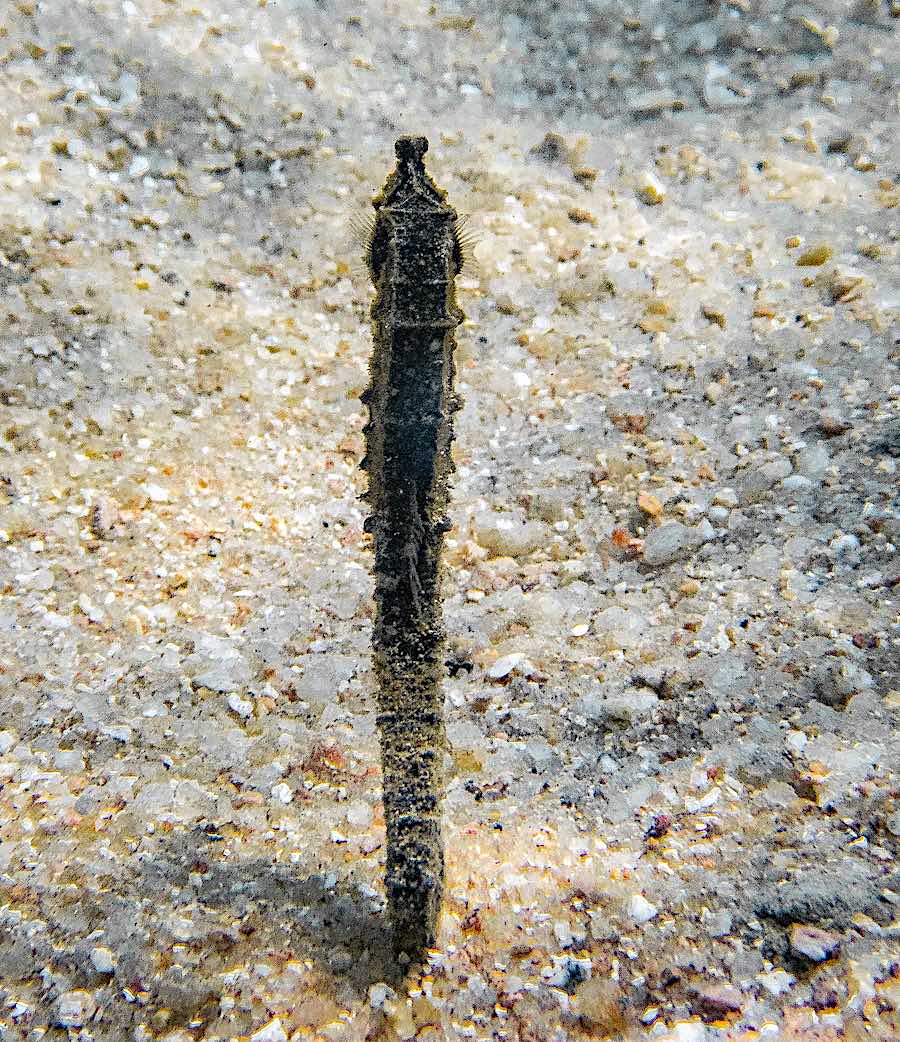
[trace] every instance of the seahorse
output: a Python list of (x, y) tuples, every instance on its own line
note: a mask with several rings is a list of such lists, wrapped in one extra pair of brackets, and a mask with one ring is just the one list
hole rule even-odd
[(373, 631), (373, 663), (377, 687), (377, 724), (380, 741), (387, 840), (385, 886), (395, 952), (401, 962), (417, 961), (435, 942), (444, 886), (444, 850), (440, 823), (445, 739), (442, 689), (444, 638), (440, 596), (443, 538), (451, 526), (447, 516), (454, 413), (462, 404), (455, 392), (455, 329), (464, 317), (456, 302), (454, 280), (462, 267), (465, 242), (458, 216), (424, 168), (427, 138), (404, 135), (395, 144), (397, 164), (373, 202), (375, 213), (368, 234), (365, 259), (376, 293), (371, 309), (373, 344), (369, 385), (360, 397), (371, 414), (365, 428), (366, 452), (361, 465), (368, 475), (366, 531), (373, 535), (376, 614)]

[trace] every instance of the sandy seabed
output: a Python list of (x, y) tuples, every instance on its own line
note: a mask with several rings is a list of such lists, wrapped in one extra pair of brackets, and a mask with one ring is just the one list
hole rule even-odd
[[(900, 325), (899, 4), (886, 2), (374, 3), (17, 0), (0, 12), (0, 902), (0, 1040), (345, 1042), (367, 1039), (582, 1040), (890, 1040), (900, 1036), (898, 885)], [(371, 292), (348, 226), (384, 181), (398, 133), (427, 133), (430, 169), (479, 238), (462, 277), (455, 485), (446, 556), (448, 783), (444, 814), (449, 879), (438, 947), (406, 978), (390, 965), (383, 905), (384, 828), (369, 646), (373, 611), (360, 470)]]

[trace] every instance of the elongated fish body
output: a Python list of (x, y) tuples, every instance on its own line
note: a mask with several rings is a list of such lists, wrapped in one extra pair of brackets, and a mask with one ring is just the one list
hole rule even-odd
[(455, 304), (454, 281), (462, 262), (456, 213), (426, 172), (422, 158), (429, 145), (424, 137), (402, 137), (396, 143), (397, 166), (373, 203), (375, 210), (366, 259), (377, 293), (371, 309), (374, 345), (368, 389), (361, 396), (370, 413), (363, 466), (368, 475), (366, 530), (373, 534), (376, 611), (373, 638), (387, 838), (386, 891), (397, 954), (416, 959), (434, 940), (443, 892), (444, 862), (440, 815), (445, 738), (441, 684), (444, 639), (440, 600), (441, 549), (447, 528), (448, 479), (451, 471), (452, 414), (459, 406), (453, 391), (455, 330), (464, 317)]

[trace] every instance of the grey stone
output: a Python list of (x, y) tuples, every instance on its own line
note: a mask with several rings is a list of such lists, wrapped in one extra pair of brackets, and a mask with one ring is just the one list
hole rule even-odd
[(864, 913), (877, 920), (889, 912), (889, 906), (881, 897), (881, 887), (885, 882), (871, 878), (867, 870), (845, 859), (840, 865), (830, 864), (826, 867), (806, 867), (786, 881), (774, 880), (761, 887), (754, 901), (754, 909), (757, 915), (771, 919), (785, 926), (799, 922), (816, 922), (842, 929), (852, 925), (852, 917), (858, 913)]
[(231, 640), (203, 633), (197, 638), (194, 655), (188, 660), (187, 667), (193, 674), (194, 684), (220, 692), (233, 692), (249, 682), (252, 674), (244, 657), (235, 647)]
[(359, 665), (358, 659), (353, 656), (333, 653), (303, 655), (298, 663), (303, 666), (303, 672), (294, 683), (294, 689), (299, 697), (310, 702), (321, 703), (335, 699), (346, 687)]
[(821, 962), (833, 956), (838, 950), (840, 946), (840, 937), (836, 934), (811, 925), (792, 924), (789, 935), (791, 952), (796, 956), (815, 962)]
[(650, 532), (646, 537), (643, 556), (644, 563), (653, 566), (665, 566), (686, 557), (700, 544), (702, 537), (694, 530), (678, 522), (670, 522)]
[(59, 1026), (67, 1028), (80, 1028), (88, 1022), (96, 1010), (96, 1002), (92, 993), (82, 990), (74, 990), (63, 993), (56, 1002), (53, 1022)]

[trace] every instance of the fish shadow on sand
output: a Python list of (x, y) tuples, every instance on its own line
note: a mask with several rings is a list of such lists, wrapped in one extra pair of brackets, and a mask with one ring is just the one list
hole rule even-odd
[[(403, 977), (393, 958), (390, 925), (379, 898), (371, 896), (371, 882), (361, 874), (343, 869), (338, 873), (311, 852), (307, 863), (288, 866), (266, 858), (223, 860), (219, 852), (222, 845), (208, 827), (169, 833), (140, 868), (143, 894), (158, 899), (159, 914), (164, 917), (168, 903), (173, 913), (190, 916), (197, 924), (203, 946), (213, 962), (222, 961), (222, 970), (243, 960), (256, 962), (269, 956), (276, 961), (312, 960), (321, 972), (333, 978), (336, 991), (350, 989), (363, 999), (371, 983), (397, 981)], [(216, 971), (207, 963), (203, 973)]]

